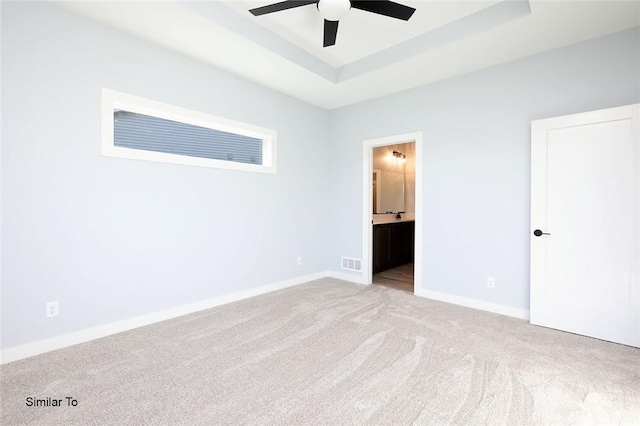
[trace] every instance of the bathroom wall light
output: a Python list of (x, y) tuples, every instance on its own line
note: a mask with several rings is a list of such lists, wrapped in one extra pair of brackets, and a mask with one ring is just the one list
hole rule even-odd
[(393, 151), (393, 156), (398, 160), (402, 162), (405, 162), (406, 160), (406, 155), (402, 153), (397, 151)]

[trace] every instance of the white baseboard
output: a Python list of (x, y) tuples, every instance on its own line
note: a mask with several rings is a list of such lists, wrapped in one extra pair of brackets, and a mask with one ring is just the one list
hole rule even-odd
[(328, 276), (326, 272), (319, 272), (242, 291), (184, 305), (99, 326), (23, 345), (5, 349), (0, 352), (0, 365), (40, 354), (90, 341), (184, 315), (204, 310), (228, 303), (267, 293), (286, 288)]
[[(515, 308), (508, 306), (454, 295), (427, 290), (419, 289), (415, 289), (415, 295), (422, 297), (454, 304), (504, 315), (526, 320), (529, 320), (529, 310)], [(334, 271), (327, 271), (325, 276), (342, 280), (358, 284), (366, 284), (365, 277)]]
[(358, 284), (367, 284), (365, 281), (365, 277), (336, 271), (326, 271), (325, 277), (329, 277), (338, 279)]
[[(334, 278), (358, 284), (366, 284), (364, 277), (335, 271), (325, 271), (294, 278), (238, 292), (188, 304), (95, 327), (23, 345), (5, 349), (0, 352), (0, 364), (4, 364), (59, 349), (75, 345), (144, 326), (240, 300), (286, 288), (326, 277)], [(492, 303), (427, 290), (417, 289), (415, 294), (422, 297), (528, 320), (530, 311)]]
[(422, 289), (416, 289), (415, 293), (417, 296), (458, 305), (509, 316), (525, 320), (529, 320), (529, 310), (515, 308), (508, 306), (454, 295)]

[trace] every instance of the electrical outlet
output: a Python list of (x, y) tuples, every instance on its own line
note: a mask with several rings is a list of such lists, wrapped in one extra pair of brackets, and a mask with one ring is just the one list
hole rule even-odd
[(299, 257), (297, 257), (297, 265), (300, 266), (302, 265), (303, 261), (301, 256)]
[(495, 289), (496, 283), (496, 281), (495, 277), (491, 276), (487, 276), (487, 287), (491, 289)]
[(47, 318), (57, 316), (59, 315), (59, 306), (58, 301), (52, 301), (54, 302), (50, 302), (46, 303), (46, 316)]

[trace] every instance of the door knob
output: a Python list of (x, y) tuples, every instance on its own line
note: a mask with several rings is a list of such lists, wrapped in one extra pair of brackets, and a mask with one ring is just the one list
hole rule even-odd
[(532, 233), (537, 237), (539, 237), (543, 235), (551, 235), (550, 233), (546, 233), (538, 229), (537, 229)]

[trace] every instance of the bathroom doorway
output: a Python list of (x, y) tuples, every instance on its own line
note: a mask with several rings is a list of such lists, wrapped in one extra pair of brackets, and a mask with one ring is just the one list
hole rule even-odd
[(375, 284), (416, 293), (420, 287), (422, 256), (422, 201), (421, 197), (422, 179), (422, 132), (413, 133), (363, 141), (363, 273), (366, 284)]

